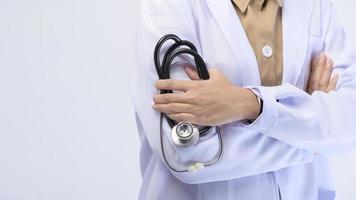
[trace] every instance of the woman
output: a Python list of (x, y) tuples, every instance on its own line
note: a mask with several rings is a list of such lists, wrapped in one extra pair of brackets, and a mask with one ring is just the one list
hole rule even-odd
[[(330, 177), (327, 156), (332, 153), (348, 150), (355, 144), (356, 124), (353, 119), (356, 114), (355, 103), (356, 97), (356, 57), (345, 36), (342, 28), (337, 21), (331, 3), (327, 0), (265, 0), (259, 1), (251, 0), (143, 0), (137, 40), (137, 63), (134, 67), (131, 90), (136, 112), (136, 119), (141, 141), (141, 169), (143, 180), (139, 199), (246, 199), (250, 200), (267, 199), (308, 200), (320, 199), (324, 200), (336, 198)], [(193, 173), (171, 171), (164, 163), (162, 158), (159, 133), (159, 112), (165, 113), (172, 119), (178, 121), (187, 121), (200, 125), (219, 126), (223, 136), (224, 153), (220, 161), (216, 164)], [(195, 44), (210, 70), (211, 79), (204, 81), (198, 79), (195, 70), (190, 66), (177, 63), (172, 72), (172, 80), (158, 80), (153, 61), (153, 51), (156, 43), (163, 35), (172, 33)], [(190, 148), (173, 147), (166, 154), (171, 159), (186, 163), (197, 160), (206, 160), (215, 155), (217, 147), (217, 135), (214, 135)], [(168, 89), (184, 92), (169, 94), (158, 94), (158, 89)], [(171, 141), (169, 136), (170, 128), (165, 124), (166, 140)], [(178, 80), (186, 78), (186, 73), (192, 80)]]

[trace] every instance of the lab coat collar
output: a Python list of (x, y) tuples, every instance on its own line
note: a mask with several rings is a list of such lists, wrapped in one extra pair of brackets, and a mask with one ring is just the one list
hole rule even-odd
[[(282, 19), (283, 31), (283, 82), (288, 82), (295, 85), (301, 71), (306, 54), (308, 45), (309, 26), (313, 7), (313, 1), (307, 0), (284, 0), (283, 5)], [(238, 64), (238, 66), (242, 79), (243, 85), (261, 85), (257, 60), (244, 29), (232, 5), (231, 1), (206, 0), (210, 11), (216, 20), (226, 39)]]
[[(259, 5), (259, 9), (262, 9), (264, 4), (267, 0), (233, 0), (233, 1), (238, 8), (242, 13), (245, 13), (249, 4), (252, 2), (250, 1), (259, 1), (258, 4)], [(276, 0), (280, 7), (283, 7), (283, 0)]]

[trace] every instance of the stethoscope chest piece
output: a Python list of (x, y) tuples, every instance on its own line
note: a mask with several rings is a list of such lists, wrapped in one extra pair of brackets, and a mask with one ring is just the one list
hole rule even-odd
[[(164, 113), (160, 113), (160, 142), (162, 155), (165, 163), (170, 169), (176, 172), (191, 172), (196, 171), (208, 166), (211, 166), (218, 162), (222, 156), (223, 146), (222, 136), (218, 125), (214, 128), (211, 126), (200, 126), (187, 122), (178, 122), (171, 119)], [(210, 77), (207, 67), (202, 57), (198, 53), (197, 49), (194, 44), (186, 40), (182, 40), (177, 36), (173, 34), (169, 34), (162, 37), (157, 43), (154, 50), (154, 60), (155, 66), (159, 79), (170, 79), (170, 71), (174, 60), (180, 55), (188, 55), (194, 58), (194, 62), (198, 75), (201, 80), (208, 80)], [(215, 156), (211, 160), (204, 162), (194, 161), (193, 160), (189, 166), (184, 166), (185, 164), (181, 163), (182, 166), (178, 167), (171, 164), (165, 152), (164, 137), (166, 136), (163, 129), (163, 120), (165, 117), (171, 130), (171, 141), (173, 146), (187, 148), (196, 145), (198, 141), (203, 141), (208, 138), (207, 133), (217, 133), (219, 141), (218, 142), (219, 148)], [(160, 52), (164, 43), (169, 40), (173, 42), (170, 46), (168, 46), (164, 52)], [(173, 90), (160, 90), (160, 94), (173, 93)], [(160, 60), (161, 54), (163, 54), (163, 58)], [(211, 132), (210, 130), (216, 130)]]
[(185, 122), (180, 122), (172, 128), (171, 136), (172, 140), (175, 145), (183, 147), (187, 147), (195, 145), (199, 138), (199, 130), (197, 126), (192, 124), (193, 123)]

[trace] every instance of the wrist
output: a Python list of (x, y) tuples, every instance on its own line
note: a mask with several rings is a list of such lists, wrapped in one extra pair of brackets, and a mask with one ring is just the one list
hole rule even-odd
[(244, 92), (246, 93), (244, 103), (245, 101), (245, 105), (243, 108), (243, 120), (254, 120), (258, 118), (262, 111), (262, 107), (263, 103), (261, 99), (251, 90), (247, 88), (243, 88)]

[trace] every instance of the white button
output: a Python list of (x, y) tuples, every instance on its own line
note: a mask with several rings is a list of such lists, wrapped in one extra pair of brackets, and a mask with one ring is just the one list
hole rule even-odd
[(265, 45), (262, 50), (264, 56), (267, 58), (271, 57), (273, 54), (273, 50), (271, 46), (267, 45)]

